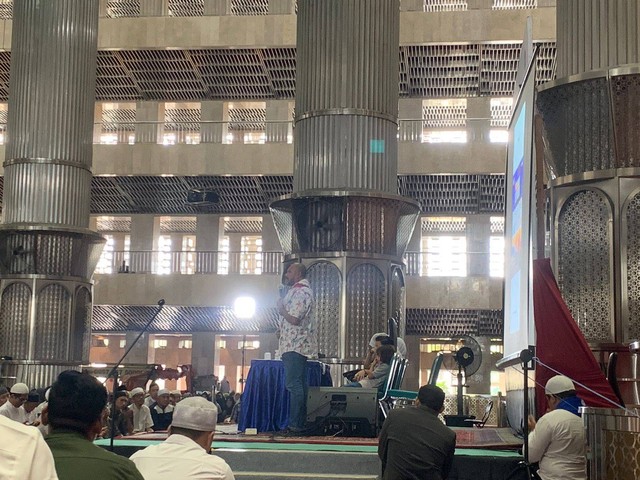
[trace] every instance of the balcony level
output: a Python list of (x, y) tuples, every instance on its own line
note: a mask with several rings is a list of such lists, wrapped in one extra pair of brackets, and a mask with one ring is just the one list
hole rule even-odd
[[(293, 47), (296, 43), (296, 0), (101, 0), (98, 47), (104, 49), (226, 48)], [(526, 16), (532, 16), (534, 39), (555, 40), (555, 0), (401, 0), (400, 41), (402, 45), (438, 42), (507, 42), (521, 39)], [(11, 20), (12, 0), (1, 0), (0, 10), (0, 49), (11, 49)]]

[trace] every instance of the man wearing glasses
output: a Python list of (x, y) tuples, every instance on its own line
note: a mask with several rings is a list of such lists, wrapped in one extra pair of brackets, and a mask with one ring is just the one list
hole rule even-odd
[(10, 419), (25, 424), (28, 419), (28, 415), (23, 406), (27, 400), (30, 389), (25, 383), (17, 383), (11, 387), (8, 400), (0, 409), (0, 415), (4, 416)]

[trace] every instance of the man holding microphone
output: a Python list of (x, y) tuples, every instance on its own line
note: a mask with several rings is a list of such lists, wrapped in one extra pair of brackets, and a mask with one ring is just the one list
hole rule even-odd
[(309, 282), (306, 278), (306, 267), (300, 263), (294, 263), (289, 266), (285, 274), (285, 284), (291, 287), (284, 297), (278, 300), (278, 311), (281, 317), (279, 347), (285, 371), (285, 385), (290, 397), (290, 412), (287, 433), (296, 434), (303, 433), (306, 421), (306, 404), (308, 387), (307, 376), (307, 359), (317, 356), (317, 337), (315, 321), (312, 310), (314, 302), (313, 294)]

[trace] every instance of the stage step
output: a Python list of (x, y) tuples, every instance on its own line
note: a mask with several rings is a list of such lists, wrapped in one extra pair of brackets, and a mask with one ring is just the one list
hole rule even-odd
[(380, 462), (376, 454), (361, 452), (346, 452), (301, 450), (254, 450), (250, 452), (225, 448), (215, 450), (215, 454), (225, 459), (234, 473), (236, 480), (276, 480), (280, 479), (295, 480), (340, 480), (373, 480), (377, 479), (380, 471)]

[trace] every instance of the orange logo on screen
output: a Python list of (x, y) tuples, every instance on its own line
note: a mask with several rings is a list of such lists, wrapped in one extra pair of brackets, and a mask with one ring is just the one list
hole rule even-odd
[(516, 252), (520, 252), (522, 247), (522, 230), (520, 227), (514, 234), (512, 237), (512, 249)]

